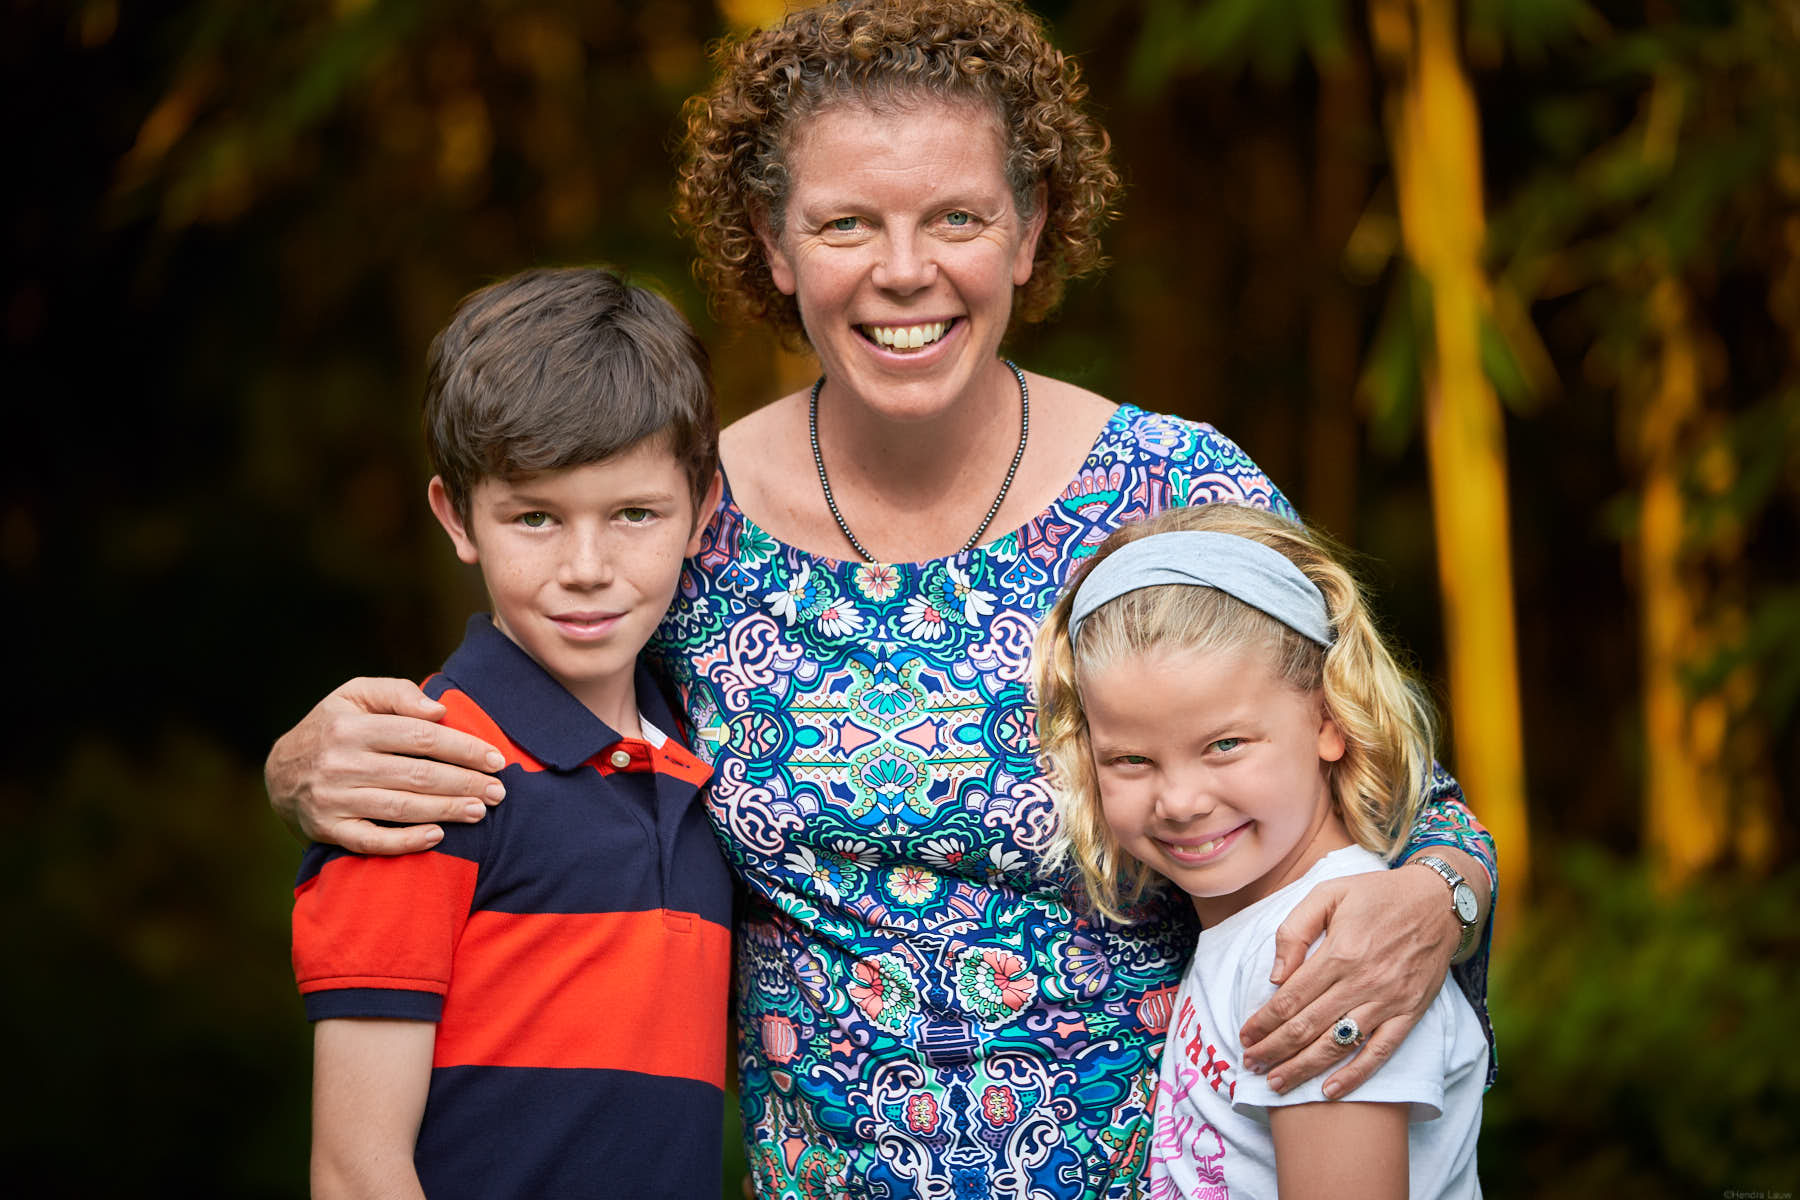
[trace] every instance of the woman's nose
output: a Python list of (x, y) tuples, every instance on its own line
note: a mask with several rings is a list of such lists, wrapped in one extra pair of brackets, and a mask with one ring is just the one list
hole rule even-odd
[(885, 239), (882, 256), (871, 277), (875, 285), (887, 291), (908, 294), (924, 289), (934, 283), (937, 267), (929, 247), (917, 231), (897, 229)]

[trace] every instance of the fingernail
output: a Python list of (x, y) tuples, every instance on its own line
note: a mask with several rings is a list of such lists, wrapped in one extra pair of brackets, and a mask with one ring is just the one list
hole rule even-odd
[(443, 831), (440, 827), (433, 827), (426, 835), (426, 848), (434, 846), (440, 842), (444, 836)]
[(490, 770), (497, 771), (501, 769), (505, 766), (505, 759), (498, 751), (490, 751), (487, 755), (485, 760), (487, 765)]
[(1283, 1077), (1276, 1075), (1270, 1077), (1268, 1082), (1271, 1089), (1278, 1093), (1284, 1090), (1285, 1084)]
[(464, 813), (465, 817), (472, 821), (477, 821), (481, 819), (485, 816), (487, 810), (485, 805), (478, 803), (474, 803), (465, 806)]
[(1343, 1090), (1341, 1085), (1333, 1081), (1325, 1084), (1322, 1090), (1326, 1099), (1335, 1100), (1340, 1096)]
[(496, 802), (503, 800), (506, 794), (504, 786), (496, 780), (486, 785), (485, 794), (489, 800)]
[(1244, 1068), (1255, 1074), (1260, 1075), (1266, 1072), (1267, 1066), (1259, 1060), (1251, 1059), (1247, 1059), (1244, 1063)]

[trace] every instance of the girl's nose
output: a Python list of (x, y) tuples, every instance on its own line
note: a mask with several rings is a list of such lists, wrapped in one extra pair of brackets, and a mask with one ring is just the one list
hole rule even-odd
[(1187, 779), (1170, 779), (1158, 790), (1156, 800), (1157, 815), (1164, 820), (1177, 823), (1184, 822), (1210, 814), (1217, 807), (1217, 799), (1202, 781)]

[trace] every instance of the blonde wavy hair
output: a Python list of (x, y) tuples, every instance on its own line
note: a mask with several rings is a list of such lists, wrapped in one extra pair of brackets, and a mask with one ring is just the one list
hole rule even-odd
[(902, 107), (921, 98), (976, 102), (994, 110), (1006, 144), (1005, 172), (1021, 219), (1035, 216), (1041, 184), (1046, 217), (1029, 281), (1015, 291), (1014, 319), (1038, 321), (1059, 303), (1066, 281), (1105, 266), (1098, 236), (1121, 189), (1105, 131), (1081, 106), (1086, 93), (1076, 65), (1048, 42), (1039, 19), (1013, 0), (835, 0), (791, 13), (779, 24), (722, 42), (713, 53), (716, 76), (712, 89), (687, 101), (675, 217), (697, 244), (696, 272), (721, 317), (769, 323), (788, 339), (805, 338), (797, 304), (774, 286), (756, 223), (780, 229), (791, 184), (784, 156), (805, 119), (840, 102)]
[(1273, 512), (1231, 504), (1217, 503), (1171, 510), (1116, 531), (1102, 544), (1087, 570), (1127, 543), (1159, 533), (1188, 530), (1227, 533), (1263, 543), (1288, 557), (1322, 591), (1336, 639), (1329, 649), (1222, 591), (1200, 586), (1168, 585), (1135, 590), (1104, 605), (1083, 622), (1078, 646), (1068, 640), (1069, 616), (1080, 579), (1071, 582), (1039, 629), (1033, 658), (1038, 733), (1061, 825), (1051, 858), (1076, 867), (1091, 908), (1113, 920), (1130, 921), (1129, 911), (1160, 877), (1121, 849), (1104, 818), (1081, 696), (1081, 681), (1126, 658), (1153, 651), (1262, 649), (1281, 681), (1305, 694), (1317, 693), (1345, 740), (1346, 754), (1325, 766), (1334, 805), (1355, 842), (1390, 861), (1405, 844), (1433, 761), (1433, 707), (1420, 685), (1398, 662), (1375, 626), (1356, 581), (1321, 536)]

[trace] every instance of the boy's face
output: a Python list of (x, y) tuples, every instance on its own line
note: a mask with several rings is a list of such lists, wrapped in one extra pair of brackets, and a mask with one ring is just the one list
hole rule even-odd
[(485, 477), (472, 492), (467, 523), (458, 516), (440, 478), (431, 479), (430, 504), (464, 562), (480, 565), (499, 628), (588, 707), (615, 728), (631, 717), (633, 664), (671, 602), (684, 558), (698, 550), (704, 521), (719, 497), (716, 477), (699, 513), (692, 504), (687, 476), (661, 438), (651, 438), (610, 459), (509, 481)]

